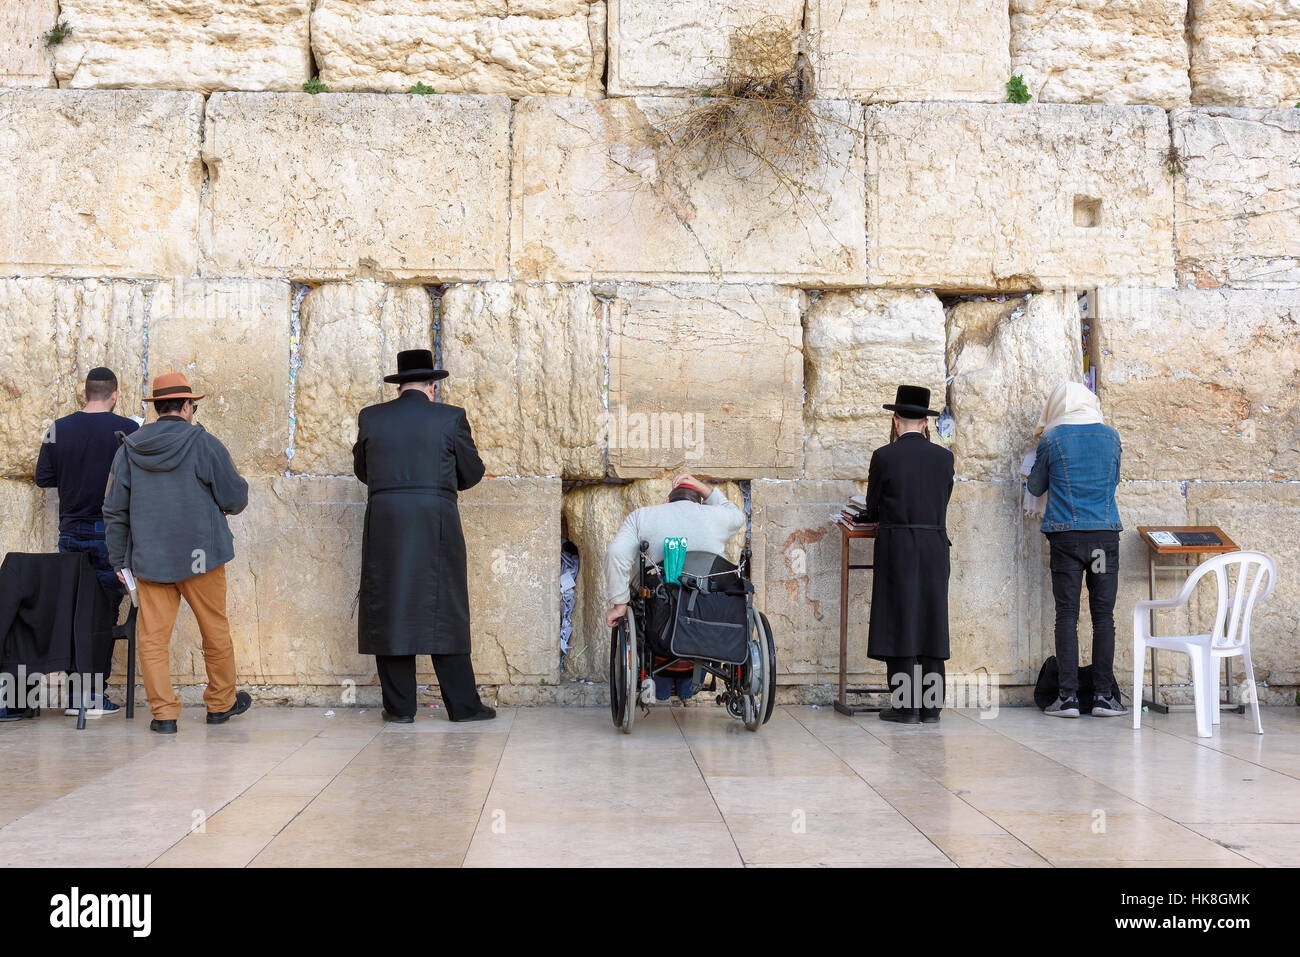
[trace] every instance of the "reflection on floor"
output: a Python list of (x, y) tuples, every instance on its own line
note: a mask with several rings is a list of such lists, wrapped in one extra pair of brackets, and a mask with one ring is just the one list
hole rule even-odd
[(95, 720), (81, 733), (60, 713), (0, 726), (0, 861), (8, 865), (136, 866), (853, 865), (926, 866), (1293, 865), (1300, 860), (1300, 708), (1266, 709), (1264, 736), (1254, 735), (1247, 718), (1226, 714), (1213, 739), (1196, 739), (1193, 715), (1147, 716), (1139, 733), (1126, 718), (1061, 720), (1030, 709), (1004, 709), (990, 720), (975, 712), (947, 711), (938, 726), (900, 726), (814, 707), (781, 707), (755, 735), (715, 708), (658, 708), (638, 722), (631, 737), (615, 732), (605, 709), (519, 709), (486, 723), (455, 725), (431, 711), (409, 726), (384, 725), (377, 710), (258, 708), (224, 726), (206, 726), (201, 709), (186, 709), (178, 736), (166, 738), (148, 732), (148, 714)]

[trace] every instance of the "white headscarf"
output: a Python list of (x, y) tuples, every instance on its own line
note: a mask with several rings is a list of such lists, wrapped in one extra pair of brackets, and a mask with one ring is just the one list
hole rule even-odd
[[(1097, 396), (1083, 384), (1071, 381), (1059, 383), (1053, 391), (1041, 415), (1035, 431), (1035, 438), (1039, 440), (1044, 432), (1061, 425), (1100, 424), (1104, 421)], [(1045, 514), (1048, 492), (1035, 497), (1026, 490), (1024, 498), (1024, 508), (1027, 513), (1037, 515)], [(1027, 465), (1032, 465), (1034, 452), (1025, 459)], [(1027, 475), (1028, 471), (1022, 467), (1022, 472)]]
[(1088, 387), (1078, 382), (1068, 381), (1059, 384), (1052, 393), (1041, 415), (1035, 433), (1037, 439), (1046, 431), (1059, 425), (1076, 424), (1102, 424), (1103, 420), (1098, 398)]

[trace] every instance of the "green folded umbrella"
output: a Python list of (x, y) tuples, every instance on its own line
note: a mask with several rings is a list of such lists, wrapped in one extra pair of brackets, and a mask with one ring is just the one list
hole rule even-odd
[(688, 543), (687, 537), (665, 538), (663, 545), (665, 582), (677, 583), (684, 566)]

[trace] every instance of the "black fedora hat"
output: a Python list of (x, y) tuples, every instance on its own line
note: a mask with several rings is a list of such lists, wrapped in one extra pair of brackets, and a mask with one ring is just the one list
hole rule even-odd
[(449, 375), (448, 371), (434, 369), (433, 353), (429, 350), (417, 349), (400, 351), (397, 357), (398, 372), (384, 377), (384, 382), (398, 384), (418, 381), (441, 380)]
[(918, 419), (928, 416), (939, 416), (940, 412), (929, 409), (930, 397), (930, 392), (928, 388), (900, 384), (897, 388), (895, 402), (891, 404), (885, 404), (882, 408), (892, 411), (905, 418)]

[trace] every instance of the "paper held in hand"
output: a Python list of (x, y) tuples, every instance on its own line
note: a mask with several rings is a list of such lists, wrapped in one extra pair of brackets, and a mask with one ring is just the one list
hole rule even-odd
[(124, 568), (121, 570), (124, 581), (133, 606), (139, 607), (138, 591), (136, 581), (130, 569)]

